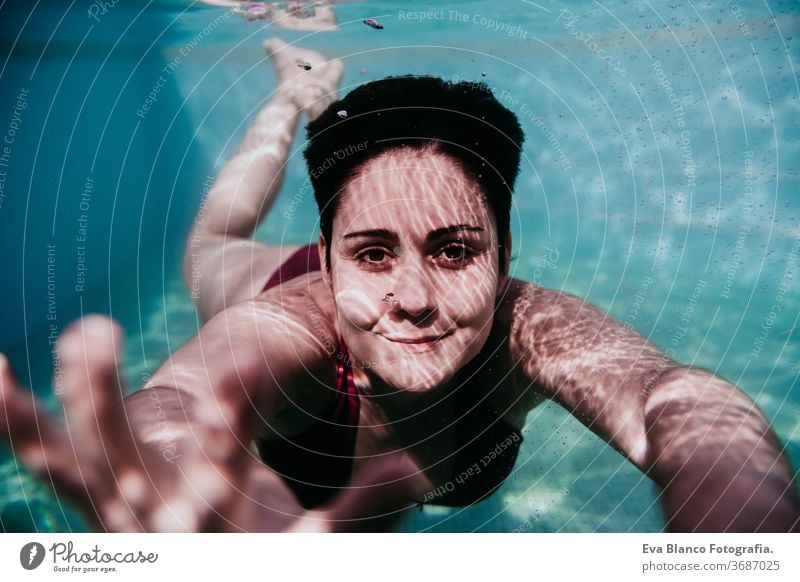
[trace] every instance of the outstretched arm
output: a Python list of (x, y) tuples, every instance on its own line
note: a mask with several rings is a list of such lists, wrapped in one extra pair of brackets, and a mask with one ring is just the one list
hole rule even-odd
[(527, 284), (516, 301), (510, 340), (511, 354), (525, 380), (570, 410), (583, 423), (614, 446), (656, 481), (663, 491), (663, 503), (668, 529), (675, 531), (788, 531), (798, 527), (800, 505), (793, 487), (793, 473), (772, 430), (753, 402), (733, 385), (705, 370), (688, 367), (673, 361), (636, 332), (575, 296)]
[[(303, 333), (294, 314), (266, 303), (241, 303), (213, 320), (159, 369), (145, 388), (122, 402), (118, 368), (122, 339), (121, 330), (106, 318), (91, 315), (70, 327), (58, 341), (65, 388), (62, 399), (68, 422), (66, 428), (52, 419), (12, 374), (8, 360), (0, 355), (0, 436), (9, 443), (13, 457), (76, 504), (98, 529), (112, 531), (323, 531), (383, 528), (396, 519), (406, 504), (413, 465), (401, 455), (385, 459), (355, 476), (348, 489), (328, 506), (307, 512), (278, 475), (267, 468), (252, 454), (249, 444), (264, 422), (278, 416), (291, 397), (313, 407), (294, 377), (302, 362), (314, 381), (329, 381), (324, 363), (326, 355), (313, 334)], [(291, 329), (292, 337), (281, 336)]]

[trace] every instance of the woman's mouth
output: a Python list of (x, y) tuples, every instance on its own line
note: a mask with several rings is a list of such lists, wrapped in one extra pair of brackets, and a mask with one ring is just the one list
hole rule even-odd
[(415, 335), (383, 335), (384, 338), (391, 342), (409, 347), (410, 348), (426, 348), (434, 346), (439, 341), (452, 334), (453, 332), (449, 331), (442, 334), (427, 334), (423, 336)]

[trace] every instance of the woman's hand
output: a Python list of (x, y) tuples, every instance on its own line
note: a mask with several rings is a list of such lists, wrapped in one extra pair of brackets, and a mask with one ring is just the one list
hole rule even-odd
[(212, 398), (198, 398), (173, 388), (148, 388), (124, 400), (119, 372), (123, 333), (109, 318), (89, 315), (66, 330), (57, 344), (63, 375), (63, 393), (59, 395), (67, 421), (61, 427), (14, 376), (7, 359), (0, 354), (0, 430), (18, 461), (77, 505), (100, 531), (329, 531), (386, 529), (408, 505), (414, 466), (403, 456), (392, 457), (355, 477), (349, 488), (328, 507), (309, 511), (302, 508), (280, 477), (258, 461), (248, 446), (247, 432), (254, 424), (254, 386), (258, 386), (259, 354), (237, 358), (237, 368), (222, 376)]

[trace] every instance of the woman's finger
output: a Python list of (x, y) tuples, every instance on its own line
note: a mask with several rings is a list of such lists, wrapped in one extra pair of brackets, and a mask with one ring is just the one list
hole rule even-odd
[(142, 529), (137, 517), (148, 498), (149, 480), (143, 469), (142, 455), (148, 454), (143, 448), (136, 446), (122, 404), (122, 387), (119, 375), (123, 342), (123, 333), (120, 327), (107, 317), (92, 315), (83, 318), (68, 328), (59, 339), (58, 350), (63, 376), (63, 391), (62, 398), (68, 418), (68, 429), (77, 461), (105, 527), (115, 531), (138, 531)]
[(124, 391), (120, 372), (124, 342), (124, 333), (120, 326), (105, 316), (93, 315), (83, 318), (71, 326), (60, 338), (58, 346), (63, 374), (63, 400), (70, 418), (70, 431), (75, 441), (100, 444), (88, 450), (82, 450), (79, 454), (96, 455), (106, 460), (112, 468), (139, 467), (145, 462), (150, 449), (143, 449), (130, 425), (123, 401)]
[(81, 453), (85, 455), (96, 454), (107, 456), (109, 446), (103, 446), (104, 428), (113, 428), (113, 421), (125, 420), (114, 416), (114, 411), (121, 411), (113, 404), (121, 400), (121, 391), (118, 375), (118, 352), (121, 347), (122, 332), (110, 319), (92, 314), (74, 323), (60, 336), (57, 347), (63, 373), (63, 387), (62, 400), (67, 410), (71, 434), (76, 443), (94, 445)]
[(5, 355), (0, 354), (0, 395), (3, 407), (0, 416), (0, 427), (4, 438), (10, 443), (12, 450), (21, 451), (26, 448), (41, 448), (41, 443), (52, 441), (57, 444), (61, 435), (59, 428), (46, 412), (39, 407), (33, 392), (24, 387), (14, 374), (9, 361)]
[(82, 504), (86, 503), (87, 499), (84, 484), (75, 462), (64, 431), (46, 411), (39, 404), (34, 394), (17, 379), (6, 356), (0, 353), (0, 437), (7, 442), (14, 458), (18, 460), (29, 470), (48, 482), (59, 492)]

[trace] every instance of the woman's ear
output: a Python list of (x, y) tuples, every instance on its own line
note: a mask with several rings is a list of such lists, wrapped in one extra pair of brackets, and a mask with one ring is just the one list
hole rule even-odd
[(503, 248), (503, 268), (500, 274), (501, 279), (507, 278), (509, 273), (511, 256), (512, 240), (512, 236), (510, 230), (506, 238), (505, 244)]
[(506, 285), (508, 281), (508, 276), (510, 265), (511, 251), (512, 239), (510, 231), (506, 238), (505, 244), (502, 250), (503, 264), (501, 267), (498, 279), (497, 291), (496, 295), (498, 299), (506, 288)]
[(318, 239), (318, 251), (322, 274), (325, 282), (329, 289), (332, 287), (329, 269), (327, 263), (327, 245), (324, 237), (321, 232)]

